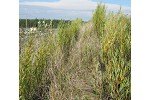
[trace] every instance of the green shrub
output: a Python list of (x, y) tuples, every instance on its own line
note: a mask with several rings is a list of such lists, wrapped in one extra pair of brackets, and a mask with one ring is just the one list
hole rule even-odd
[(110, 16), (108, 16), (109, 20), (106, 20), (106, 24), (105, 29), (106, 29), (106, 33), (105, 37), (102, 38), (101, 43), (101, 51), (99, 52), (102, 52), (101, 58), (106, 67), (105, 77), (103, 81), (104, 81), (109, 85), (106, 85), (110, 88), (108, 90), (110, 94), (111, 98), (121, 100), (127, 99), (131, 99), (130, 90), (130, 78), (131, 64), (130, 66), (131, 58), (131, 42), (130, 23), (130, 19), (129, 17), (124, 15), (120, 12), (118, 14), (114, 15), (115, 14), (110, 14)]
[(77, 19), (71, 22), (72, 23), (67, 23), (67, 24), (62, 21), (63, 22), (60, 22), (58, 29), (58, 44), (59, 44), (62, 51), (64, 55), (65, 64), (67, 61), (67, 59), (69, 55), (70, 48), (74, 46), (75, 42), (77, 41), (78, 35), (78, 34), (82, 20), (77, 18)]
[(99, 3), (93, 15), (93, 22), (95, 31), (97, 35), (101, 40), (102, 36), (103, 38), (105, 25), (106, 17), (106, 9), (104, 4), (103, 6), (100, 2), (100, 5)]
[(29, 36), (26, 40), (22, 47), (22, 51), (20, 54), (20, 62), (19, 60), (20, 67), (19, 72), (20, 74), (19, 79), (20, 81), (19, 86), (20, 92), (19, 90), (20, 98), (22, 100), (33, 100), (41, 98), (45, 99), (49, 97), (46, 96), (49, 90), (50, 82), (51, 84), (50, 79), (48, 71), (49, 62), (51, 54), (53, 54), (53, 50), (54, 52), (55, 48), (52, 41), (53, 38), (51, 34), (48, 36), (46, 35), (45, 37), (44, 35), (40, 37), (36, 34)]

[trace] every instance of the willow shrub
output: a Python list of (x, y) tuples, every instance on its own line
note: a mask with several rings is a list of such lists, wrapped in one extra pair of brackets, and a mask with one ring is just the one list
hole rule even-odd
[(53, 38), (52, 34), (45, 34), (41, 35), (37, 34), (33, 34), (28, 36), (22, 47), (22, 51), (20, 54), (20, 58), (19, 65), (20, 63), (19, 74), (19, 90), (20, 100), (31, 100), (45, 99), (45, 100), (49, 98), (49, 93), (48, 95), (49, 89), (49, 87), (51, 83), (50, 76), (48, 70), (48, 69), (50, 62), (51, 59), (50, 58), (52, 55), (55, 49)]
[(68, 23), (66, 24), (65, 22), (61, 21), (58, 28), (58, 43), (60, 47), (62, 52), (63, 52), (65, 62), (66, 62), (69, 55), (70, 48), (73, 47), (73, 46), (77, 40), (78, 36), (78, 34), (82, 21), (82, 20), (77, 18), (77, 19), (71, 22), (72, 23)]
[(107, 16), (106, 17), (106, 12), (105, 5), (101, 5), (103, 4), (99, 3), (93, 15), (93, 19), (92, 19), (94, 27), (94, 31), (97, 36), (99, 37), (100, 43), (100, 61), (101, 59), (100, 66), (103, 64), (106, 70), (103, 74), (102, 78), (103, 83), (102, 88), (103, 86), (103, 91), (101, 99), (103, 99), (107, 97), (114, 99), (121, 100), (126, 99), (130, 99), (131, 95), (130, 86), (130, 78), (131, 64), (130, 66), (131, 60), (131, 24), (130, 17), (122, 14), (121, 9), (119, 10), (117, 14), (111, 13), (109, 12)]
[(101, 40), (102, 36), (103, 38), (105, 25), (106, 17), (106, 9), (104, 4), (103, 6), (100, 2), (100, 4), (98, 4), (96, 9), (93, 15), (93, 22), (95, 31), (99, 39), (100, 38)]
[[(131, 99), (130, 83), (131, 81), (130, 82), (131, 62), (131, 40), (130, 21), (130, 17), (122, 14), (120, 10), (118, 13), (119, 14), (110, 14), (107, 16), (106, 25), (105, 27), (106, 33), (104, 37), (102, 37), (101, 42), (101, 48), (100, 53), (101, 51), (101, 57), (102, 61), (105, 65), (106, 69), (106, 71), (104, 74), (104, 79), (103, 81), (108, 85), (104, 87), (104, 91), (107, 86), (110, 88), (107, 91), (110, 95), (111, 98), (119, 100), (127, 99)], [(106, 94), (105, 92), (104, 95)]]

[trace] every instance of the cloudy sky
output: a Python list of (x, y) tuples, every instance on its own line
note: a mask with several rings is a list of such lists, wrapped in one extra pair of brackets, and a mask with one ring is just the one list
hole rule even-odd
[[(100, 0), (19, 0), (19, 18), (27, 18), (25, 17), (32, 19), (37, 18), (54, 19), (66, 19), (71, 20), (77, 18), (77, 17), (87, 21), (88, 20), (92, 17), (92, 14), (95, 9), (97, 5)], [(112, 11), (117, 12), (121, 5), (123, 13), (131, 15), (131, 0), (102, 0), (102, 3), (106, 5), (107, 9), (107, 11)]]

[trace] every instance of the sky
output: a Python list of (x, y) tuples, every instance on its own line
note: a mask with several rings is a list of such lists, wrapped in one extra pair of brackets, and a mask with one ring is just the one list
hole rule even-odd
[[(33, 19), (37, 18), (52, 19), (61, 19), (72, 20), (76, 18), (81, 18), (85, 21), (88, 21), (92, 16), (92, 14), (96, 8), (97, 4), (101, 1), (99, 0), (19, 0), (19, 18), (24, 18)], [(107, 12), (110, 11), (117, 12), (119, 9), (121, 5), (122, 8), (122, 12), (125, 14), (131, 14), (131, 0), (101, 0), (103, 5), (104, 4), (105, 4), (107, 8)]]

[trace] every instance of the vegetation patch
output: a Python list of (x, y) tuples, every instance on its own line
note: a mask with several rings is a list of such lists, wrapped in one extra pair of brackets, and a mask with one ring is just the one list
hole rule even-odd
[(112, 100), (131, 100), (131, 17), (123, 14), (120, 9), (117, 13), (109, 12), (107, 15), (105, 6), (100, 3), (97, 7), (93, 14), (92, 19), (86, 23), (82, 21), (83, 20), (78, 18), (74, 20), (66, 22), (62, 20), (57, 26), (57, 31), (54, 31), (53, 21), (48, 22), (43, 20), (39, 21), (36, 25), (37, 29), (36, 31), (21, 31), (19, 34), (20, 39), (19, 62), (19, 96), (20, 100)]

